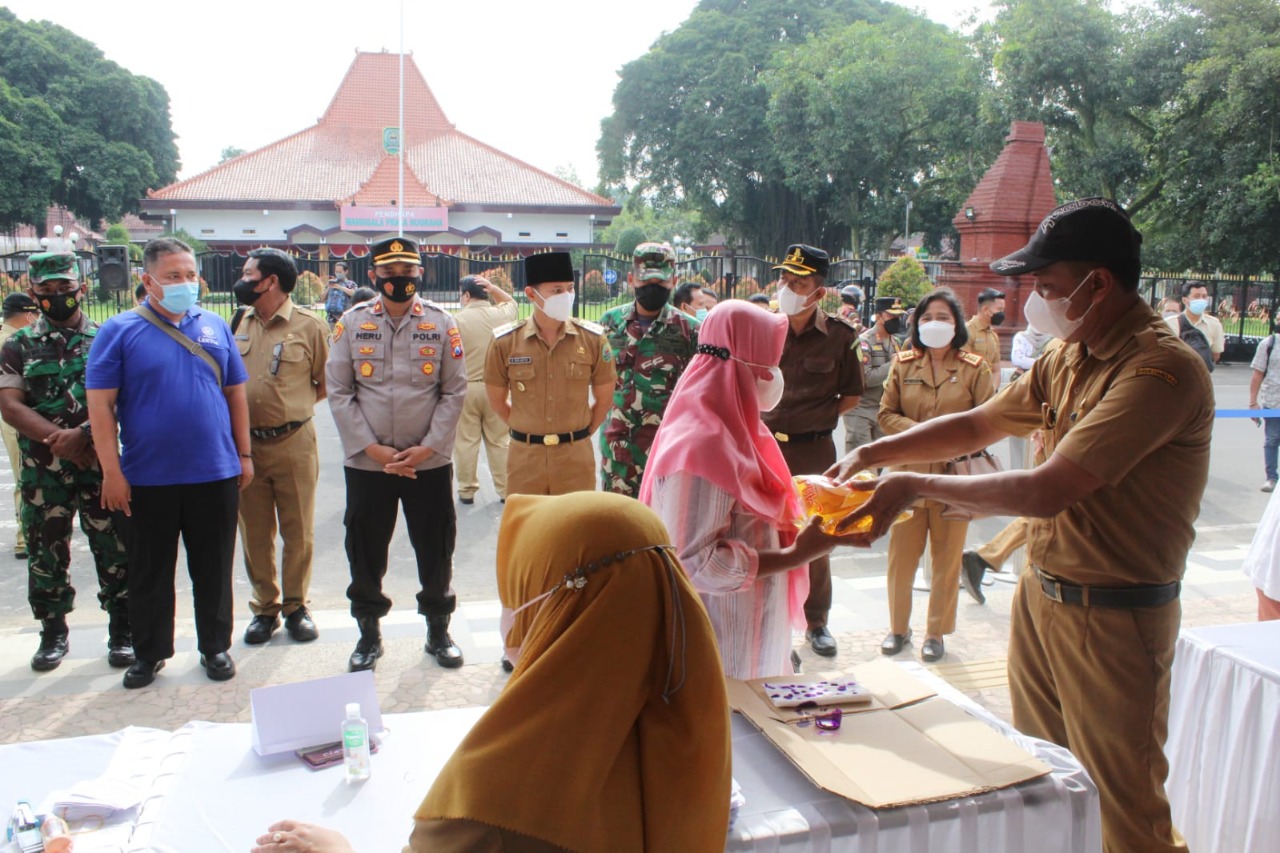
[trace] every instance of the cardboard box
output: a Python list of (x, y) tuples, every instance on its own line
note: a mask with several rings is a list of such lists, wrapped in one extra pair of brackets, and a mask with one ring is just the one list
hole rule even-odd
[(730, 704), (750, 721), (817, 786), (872, 808), (888, 808), (973, 795), (1027, 781), (1052, 772), (1048, 766), (994, 729), (943, 698), (891, 661), (878, 661), (854, 668), (853, 676), (873, 692), (873, 702), (843, 707), (844, 715), (839, 730), (827, 731), (794, 723), (813, 711), (775, 708), (759, 687), (768, 678), (749, 682), (728, 680)]
[(369, 670), (325, 678), (252, 689), (250, 695), (252, 722), (252, 746), (260, 756), (313, 747), (340, 740), (341, 723), (345, 718), (345, 705), (350, 702), (359, 703), (371, 737), (384, 731), (373, 673)]

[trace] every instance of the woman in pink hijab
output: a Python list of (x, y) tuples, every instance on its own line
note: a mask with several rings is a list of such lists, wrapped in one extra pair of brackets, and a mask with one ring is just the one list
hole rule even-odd
[(717, 305), (700, 326), (698, 351), (678, 383), (651, 448), (639, 498), (655, 510), (669, 530), (680, 560), (706, 607), (719, 643), (726, 676), (743, 679), (791, 674), (792, 627), (804, 628), (802, 606), (808, 591), (807, 563), (841, 543), (811, 523), (795, 534), (799, 509), (789, 472), (775, 440), (759, 416), (776, 405), (782, 394), (783, 379), (778, 366), (787, 331), (787, 319), (738, 299)]

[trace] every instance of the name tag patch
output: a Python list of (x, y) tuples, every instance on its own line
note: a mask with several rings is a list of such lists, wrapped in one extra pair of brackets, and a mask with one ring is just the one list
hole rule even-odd
[(513, 356), (509, 358), (509, 364), (527, 364), (532, 363), (532, 357), (528, 356)]

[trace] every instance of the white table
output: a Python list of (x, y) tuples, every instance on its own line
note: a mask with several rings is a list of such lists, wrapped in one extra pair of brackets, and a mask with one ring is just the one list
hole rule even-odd
[(1183, 833), (1191, 850), (1239, 853), (1276, 850), (1280, 842), (1280, 621), (1188, 629), (1177, 640), (1172, 676), (1169, 738), (1166, 750), (1171, 765), (1166, 789), (1172, 805), (1174, 824)]

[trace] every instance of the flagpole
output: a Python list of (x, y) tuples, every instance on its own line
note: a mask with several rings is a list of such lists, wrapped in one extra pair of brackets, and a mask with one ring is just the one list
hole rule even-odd
[(404, 0), (400, 1), (400, 37), (399, 60), (399, 143), (397, 155), (398, 161), (398, 191), (397, 202), (398, 224), (398, 236), (404, 236), (404, 154), (405, 148), (404, 125)]

